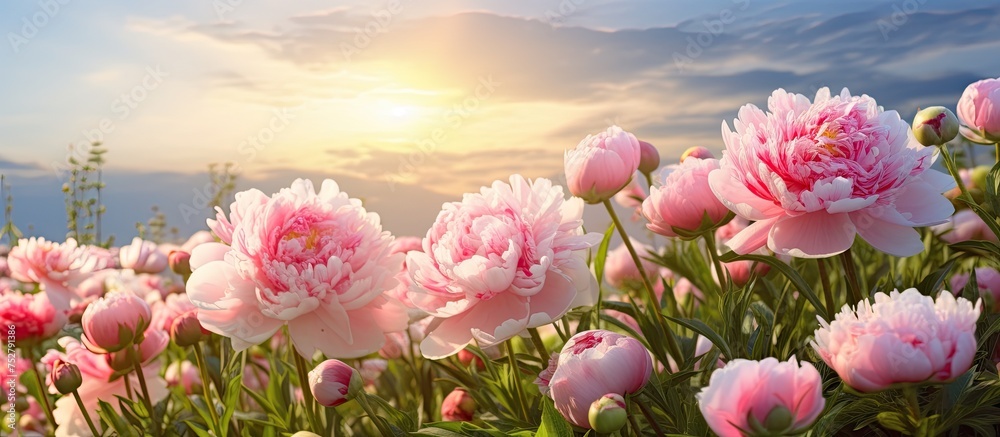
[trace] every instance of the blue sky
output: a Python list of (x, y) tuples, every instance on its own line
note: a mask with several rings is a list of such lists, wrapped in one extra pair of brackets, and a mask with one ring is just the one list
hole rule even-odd
[(234, 162), (241, 167), (240, 186), (274, 191), (297, 177), (332, 178), (382, 216), (387, 228), (398, 234), (422, 234), (444, 202), (515, 172), (531, 177), (560, 177), (563, 151), (587, 135), (615, 122), (656, 145), (668, 163), (693, 144), (721, 150), (719, 127), (745, 103), (763, 105), (772, 90), (780, 87), (810, 95), (823, 86), (868, 94), (909, 118), (918, 107), (938, 104), (952, 107), (968, 82), (1000, 75), (1000, 5), (993, 1), (897, 1), (798, 2), (753, 0), (659, 1), (544, 0), (538, 1), (311, 1), (263, 2), (244, 0), (149, 2), (6, 1), (0, 7), (0, 97), (0, 169), (14, 187), (16, 224), (33, 234), (61, 238), (65, 216), (54, 168), (67, 158), (67, 146), (102, 137), (108, 149), (108, 232), (131, 237), (134, 223), (148, 218), (153, 204), (168, 214), (168, 222), (186, 233), (200, 228), (207, 213), (185, 214), (196, 202), (208, 163)]

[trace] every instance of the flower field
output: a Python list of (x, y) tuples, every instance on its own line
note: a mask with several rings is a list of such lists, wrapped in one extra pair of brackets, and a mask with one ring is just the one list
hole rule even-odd
[[(765, 109), (749, 104), (721, 126), (721, 156), (696, 146), (679, 156), (661, 156), (656, 147), (615, 125), (587, 136), (564, 154), (565, 184), (515, 174), (445, 203), (424, 236), (391, 235), (362, 200), (367, 193), (345, 193), (335, 180), (296, 179), (276, 193), (247, 189), (218, 205), (205, 230), (178, 241), (152, 231), (119, 246), (99, 235), (100, 206), (75, 197), (88, 181), (75, 174), (67, 201), (70, 235), (60, 242), (23, 235), (9, 220), (3, 231), (12, 241), (0, 262), (0, 320), (8, 333), (3, 431), (34, 436), (522, 436), (949, 436), (996, 435), (1000, 426), (1000, 98), (1000, 78), (970, 83), (959, 101), (922, 109), (911, 122), (869, 96), (821, 88), (813, 97), (774, 90)], [(585, 209), (607, 211), (604, 221), (583, 221)], [(996, 156), (990, 163), (976, 162), (976, 154)], [(619, 216), (614, 203), (635, 213)]]

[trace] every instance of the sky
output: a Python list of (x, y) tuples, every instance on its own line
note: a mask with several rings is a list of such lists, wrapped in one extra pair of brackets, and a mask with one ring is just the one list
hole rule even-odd
[(2, 2), (0, 11), (0, 170), (12, 188), (15, 224), (27, 234), (61, 240), (65, 235), (65, 209), (61, 190), (67, 159), (84, 153), (91, 141), (102, 141), (107, 150), (104, 231), (128, 240), (156, 205), (183, 235), (204, 228), (208, 164), (231, 162), (239, 169), (238, 187), (274, 192), (301, 176), (317, 183), (328, 177), (381, 216), (384, 227), (398, 235), (424, 235), (443, 203), (513, 174), (562, 180), (563, 152), (587, 136), (615, 123), (656, 146), (667, 164), (692, 145), (722, 150), (720, 129), (747, 102), (762, 106), (777, 87), (812, 96), (821, 87), (869, 94), (887, 109), (910, 118), (920, 106), (943, 105), (952, 108), (969, 82), (1000, 75), (1000, 4), (994, 1), (875, 1), (809, 2), (750, 0), (596, 0), (452, 1), (441, 0), (327, 1), (182, 0), (165, 2), (36, 0)]

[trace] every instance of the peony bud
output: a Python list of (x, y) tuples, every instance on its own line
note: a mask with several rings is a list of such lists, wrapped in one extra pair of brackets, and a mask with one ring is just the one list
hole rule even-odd
[(942, 106), (933, 106), (922, 110), (917, 113), (913, 121), (912, 126), (913, 132), (918, 142), (926, 146), (934, 146), (944, 144), (955, 138), (959, 132), (959, 122), (957, 117), (948, 109)]
[(476, 408), (476, 403), (472, 396), (467, 393), (465, 389), (458, 387), (451, 392), (443, 401), (441, 407), (441, 412), (442, 420), (447, 421), (472, 421)]
[(80, 369), (75, 364), (66, 362), (61, 359), (57, 359), (53, 363), (50, 378), (53, 385), (60, 394), (70, 394), (77, 390), (82, 385), (82, 377)]
[(605, 434), (613, 433), (621, 429), (627, 421), (627, 413), (625, 401), (621, 395), (610, 393), (604, 395), (600, 398), (592, 403), (590, 407), (588, 417), (591, 428), (598, 433)]
[(96, 353), (107, 353), (121, 350), (142, 340), (143, 334), (151, 320), (151, 311), (148, 304), (130, 291), (115, 291), (108, 294), (89, 305), (84, 312), (81, 321), (84, 334), (84, 344), (92, 351)]
[(643, 201), (642, 214), (649, 222), (646, 227), (655, 233), (670, 237), (692, 238), (721, 225), (730, 217), (730, 211), (713, 192), (709, 182), (709, 174), (720, 167), (720, 161), (713, 159), (697, 159), (688, 157), (682, 164), (666, 168), (660, 175), (660, 186), (651, 188), (649, 196)]
[(660, 164), (660, 155), (658, 150), (651, 143), (639, 140), (640, 150), (640, 158), (638, 170), (644, 174), (649, 174), (656, 170)]
[(457, 356), (459, 360), (463, 366), (468, 367), (475, 362), (476, 368), (481, 371), (485, 369), (485, 364), (478, 356), (466, 349), (463, 349), (458, 352)]
[(341, 361), (334, 359), (330, 359), (321, 363), (309, 373), (310, 390), (317, 401), (322, 405), (329, 407), (335, 407), (352, 399), (364, 390), (364, 383), (359, 373), (354, 369)]
[(611, 198), (615, 194), (628, 185), (639, 166), (641, 153), (639, 141), (631, 134), (617, 126), (613, 126), (594, 135), (589, 135), (579, 143), (577, 147), (565, 152), (564, 163), (568, 189), (574, 195), (591, 204), (600, 203)]
[(714, 159), (713, 153), (708, 149), (704, 147), (700, 146), (695, 146), (687, 149), (683, 152), (680, 158), (679, 162), (684, 162), (687, 158), (708, 159)]
[(184, 347), (196, 344), (202, 340), (203, 336), (206, 332), (201, 325), (197, 317), (197, 310), (190, 310), (175, 318), (170, 327), (170, 335), (174, 342), (179, 346)]
[(173, 272), (184, 277), (191, 275), (192, 271), (190, 260), (191, 256), (189, 253), (182, 251), (171, 251), (168, 257), (168, 264)]
[(984, 144), (989, 144), (1000, 142), (1000, 78), (981, 80), (969, 85), (963, 93), (957, 105), (957, 112), (963, 126), (960, 128), (961, 134), (973, 142)]

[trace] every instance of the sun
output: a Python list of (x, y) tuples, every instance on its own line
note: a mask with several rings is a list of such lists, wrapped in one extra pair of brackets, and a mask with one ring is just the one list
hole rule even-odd
[(412, 113), (412, 108), (407, 106), (395, 106), (390, 110), (390, 114), (395, 117), (400, 118), (404, 118)]

